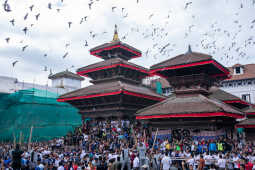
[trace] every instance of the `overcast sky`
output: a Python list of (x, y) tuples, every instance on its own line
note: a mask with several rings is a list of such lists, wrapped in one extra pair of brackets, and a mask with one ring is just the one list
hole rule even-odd
[[(64, 0), (62, 3), (61, 0), (7, 0), (12, 12), (6, 12), (3, 7), (4, 0), (1, 0), (0, 19), (0, 75), (15, 77), (20, 81), (34, 82), (41, 84), (46, 84), (50, 68), (54, 73), (62, 71), (68, 68), (72, 71), (84, 66), (97, 62), (102, 60), (88, 54), (89, 49), (101, 44), (112, 40), (114, 24), (118, 24), (118, 30), (120, 39), (143, 52), (142, 57), (130, 61), (148, 68), (152, 65), (167, 59), (186, 52), (190, 43), (193, 51), (210, 54), (218, 61), (227, 67), (237, 63), (245, 64), (250, 63), (255, 63), (254, 57), (255, 38), (254, 40), (255, 26), (255, 4), (254, 0), (196, 0), (192, 1), (184, 0), (139, 0), (138, 4), (136, 0)], [(80, 24), (81, 19), (87, 15), (87, 20)], [(29, 28), (26, 34), (21, 30), (25, 27)], [(38, 22), (34, 16), (40, 13)], [(10, 22), (13, 18), (15, 20), (14, 27)], [(63, 60), (62, 56), (68, 52), (68, 55)], [(11, 64), (18, 59), (14, 68)], [(47, 8), (50, 2), (52, 5), (52, 9)], [(90, 10), (88, 4), (93, 2)], [(32, 11), (28, 8), (34, 4)], [(8, 37), (10, 38), (9, 43), (5, 42)], [(24, 52), (22, 47), (28, 45)], [(23, 19), (28, 12), (27, 20)], [(68, 22), (72, 22), (71, 27), (68, 26)], [(46, 65), (48, 71), (43, 71)], [(84, 46), (87, 40), (88, 46)]]

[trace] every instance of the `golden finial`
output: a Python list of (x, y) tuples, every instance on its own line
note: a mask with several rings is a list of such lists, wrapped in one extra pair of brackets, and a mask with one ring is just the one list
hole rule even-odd
[(120, 41), (118, 35), (117, 29), (117, 25), (115, 24), (114, 34), (112, 42), (115, 42)]

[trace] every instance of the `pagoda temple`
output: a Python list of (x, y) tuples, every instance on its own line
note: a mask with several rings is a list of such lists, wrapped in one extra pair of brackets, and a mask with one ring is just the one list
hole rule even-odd
[(201, 130), (205, 129), (215, 131), (224, 129), (226, 131), (234, 131), (234, 126), (237, 122), (238, 119), (244, 118), (245, 114), (241, 109), (248, 106), (248, 104), (236, 97), (217, 88), (220, 81), (229, 77), (229, 70), (215, 60), (210, 55), (194, 52), (193, 52), (190, 47), (187, 53), (179, 55), (155, 65), (151, 66), (151, 74), (160, 76), (166, 79), (174, 90), (174, 93), (165, 100), (140, 110), (136, 113), (136, 119), (141, 120), (147, 123), (152, 127), (163, 128), (181, 128), (192, 129), (192, 128)]
[(103, 59), (103, 61), (83, 67), (77, 70), (77, 73), (82, 76), (90, 77), (93, 84), (87, 87), (79, 89), (63, 95), (58, 98), (58, 102), (65, 102), (69, 103), (78, 109), (83, 118), (87, 117), (100, 119), (105, 118), (128, 118), (126, 119), (134, 118), (137, 110), (154, 104), (165, 99), (165, 97), (156, 93), (151, 89), (142, 85), (142, 79), (150, 75), (149, 70), (145, 68), (127, 61), (133, 58), (141, 57), (141, 51), (127, 44), (120, 41), (117, 32), (117, 27), (115, 24), (115, 29), (113, 39), (111, 42), (100, 45), (90, 50), (90, 54)]

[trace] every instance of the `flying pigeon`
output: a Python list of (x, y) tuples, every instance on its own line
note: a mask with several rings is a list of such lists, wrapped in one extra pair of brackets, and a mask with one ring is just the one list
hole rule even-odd
[(24, 17), (24, 20), (26, 20), (28, 16), (28, 12)]
[(26, 26), (23, 30), (25, 34), (27, 33), (28, 29)]
[(52, 4), (50, 3), (48, 3), (48, 8), (51, 9), (52, 9)]
[(10, 23), (12, 24), (13, 27), (15, 24), (14, 25), (15, 21), (14, 19), (13, 19), (11, 21), (10, 19)]
[(37, 21), (39, 18), (40, 14), (39, 12), (37, 15), (35, 15)]
[(93, 2), (92, 2), (88, 4), (90, 11), (93, 3)]
[(7, 43), (9, 43), (10, 37), (8, 37), (5, 39)]
[(112, 11), (113, 13), (116, 8), (116, 6), (115, 6), (113, 8), (112, 6)]
[(71, 26), (72, 22), (68, 22), (69, 29)]
[(85, 47), (89, 46), (88, 45), (87, 39), (85, 42)]
[(12, 65), (14, 68), (15, 66), (18, 61), (19, 60), (17, 60), (13, 62)]
[(68, 53), (67, 51), (63, 56), (62, 59), (63, 57), (63, 59), (67, 57)]
[(7, 12), (11, 12), (11, 10), (10, 6), (7, 2), (7, 0), (6, 0), (3, 6), (4, 6), (4, 10)]
[(24, 52), (25, 50), (28, 46), (29, 45), (26, 45), (22, 47), (22, 51)]
[(185, 9), (187, 9), (189, 5), (193, 4), (191, 3), (193, 2), (187, 2), (185, 5)]
[(32, 12), (34, 5), (32, 5), (29, 7)]

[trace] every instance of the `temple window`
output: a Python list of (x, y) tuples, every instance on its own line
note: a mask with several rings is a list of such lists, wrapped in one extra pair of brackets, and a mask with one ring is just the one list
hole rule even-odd
[(236, 67), (235, 69), (235, 73), (238, 74), (242, 73), (241, 72), (241, 71), (240, 67)]
[(242, 96), (242, 100), (244, 100), (248, 102), (250, 102), (250, 94), (243, 94)]
[(239, 75), (244, 73), (242, 72), (244, 72), (242, 67), (235, 67), (234, 70), (234, 75)]

